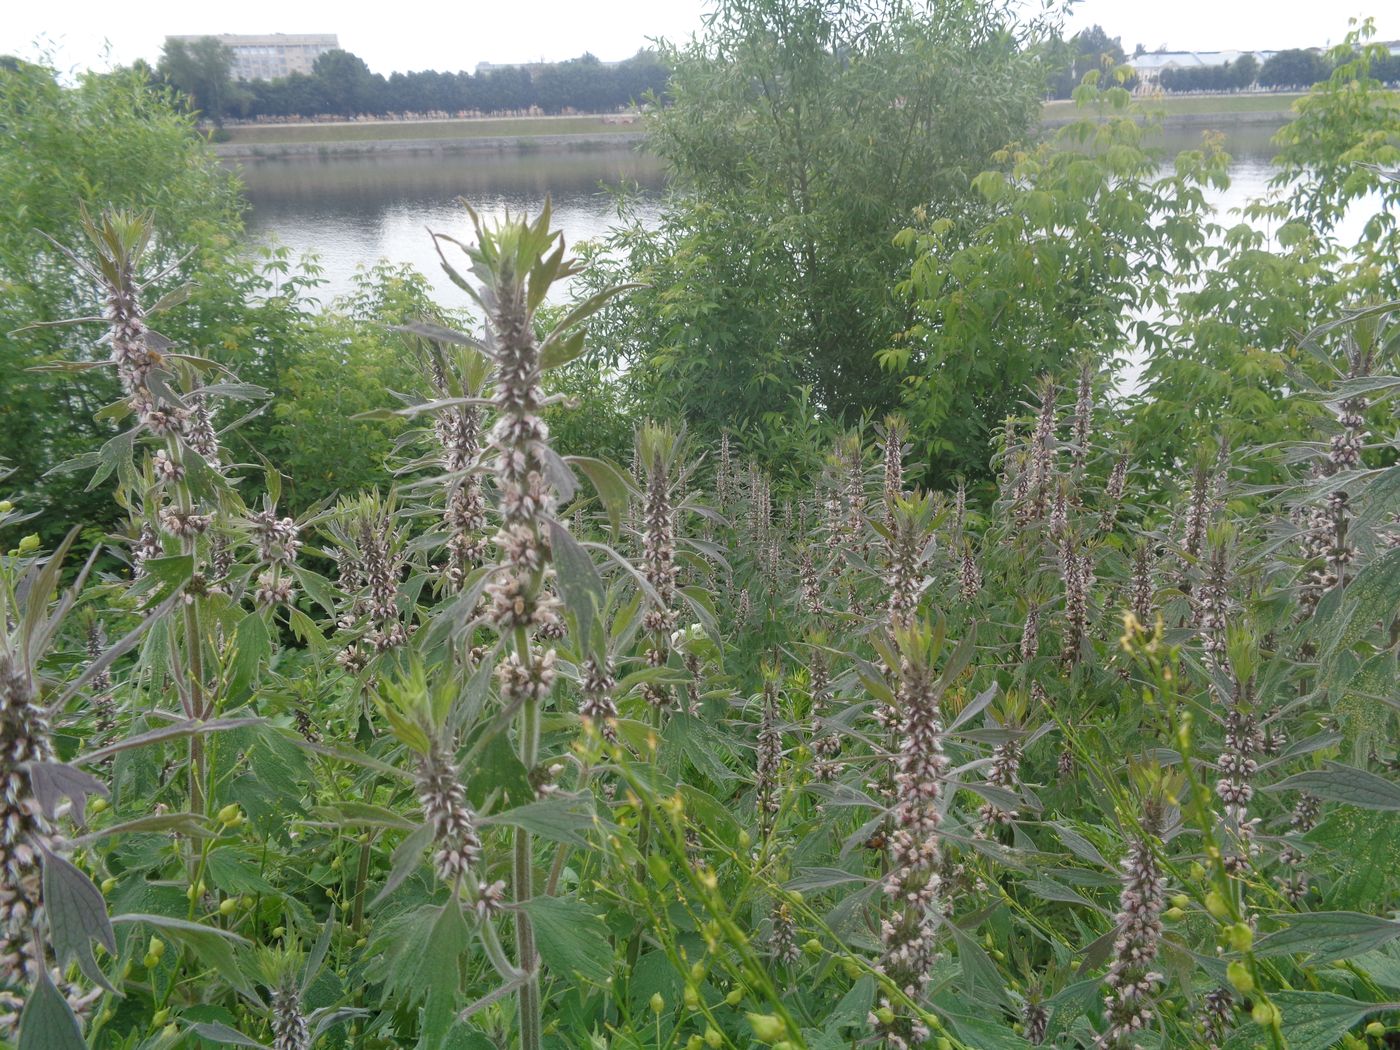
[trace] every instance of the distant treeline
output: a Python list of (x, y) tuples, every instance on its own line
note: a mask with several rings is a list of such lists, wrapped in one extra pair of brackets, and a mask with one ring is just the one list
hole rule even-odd
[(424, 71), (384, 75), (372, 72), (362, 58), (343, 50), (330, 51), (317, 58), (311, 74), (296, 74), (272, 80), (233, 81), (233, 54), (211, 37), (188, 43), (168, 41), (157, 74), (189, 97), (212, 120), (374, 116), (408, 114), (613, 112), (637, 103), (650, 92), (663, 93), (670, 72), (657, 54), (644, 49), (624, 62), (605, 64), (591, 54), (558, 63), (494, 68), (477, 73)]
[[(1169, 92), (1208, 92), (1245, 90), (1255, 86), (1272, 90), (1305, 90), (1330, 76), (1334, 66), (1326, 55), (1312, 50), (1291, 49), (1278, 52), (1261, 64), (1253, 55), (1245, 55), (1237, 60), (1219, 66), (1164, 70), (1157, 80), (1162, 89)], [(1372, 60), (1369, 75), (1386, 84), (1400, 82), (1400, 54)]]
[[(1252, 53), (1217, 66), (1162, 70), (1155, 84), (1165, 92), (1227, 92), (1260, 88), (1268, 90), (1305, 90), (1331, 76), (1335, 63), (1323, 52), (1307, 49), (1293, 49), (1276, 52), (1262, 64)], [(1118, 37), (1111, 37), (1097, 24), (1066, 39), (1054, 37), (1045, 44), (1046, 92), (1049, 97), (1067, 100), (1088, 72), (1131, 65), (1134, 59), (1147, 53), (1140, 46), (1131, 58), (1127, 56)], [(1400, 84), (1400, 54), (1371, 58), (1370, 75), (1382, 83)], [(1140, 84), (1135, 73), (1122, 84), (1131, 90)]]

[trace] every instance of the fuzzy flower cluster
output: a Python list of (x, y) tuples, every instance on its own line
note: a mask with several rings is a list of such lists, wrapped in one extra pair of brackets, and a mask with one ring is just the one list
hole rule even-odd
[(302, 1010), (301, 996), (292, 981), (285, 981), (271, 992), (270, 999), (272, 1018), (273, 1050), (310, 1050), (311, 1044), (310, 1032)]
[[(91, 685), (95, 715), (95, 739), (99, 744), (108, 742), (116, 731), (116, 706), (112, 691), (112, 678), (110, 670), (104, 669), (93, 678)], [(86, 655), (91, 663), (97, 660), (106, 652), (107, 640), (105, 628), (99, 620), (94, 619), (89, 625), (85, 637)]]
[(1126, 486), (1129, 463), (1128, 455), (1125, 453), (1116, 460), (1105, 485), (1103, 506), (1100, 511), (1098, 530), (1102, 536), (1112, 532), (1117, 522)]
[(799, 566), (799, 581), (803, 603), (807, 611), (814, 616), (820, 615), (824, 608), (821, 579), (818, 573), (811, 545), (806, 545), (801, 552)]
[[(1011, 739), (998, 744), (993, 749), (992, 764), (987, 776), (988, 783), (1012, 791), (1017, 789), (1022, 758), (1022, 746), (1019, 739)], [(1007, 825), (1014, 821), (1019, 813), (1014, 809), (1005, 809), (993, 802), (987, 802), (979, 808), (979, 817), (985, 829)]]
[(266, 567), (257, 578), (254, 589), (254, 598), (259, 607), (290, 603), (295, 592), (288, 571), (294, 563), (301, 546), (300, 529), (291, 517), (278, 518), (274, 508), (269, 507), (249, 514), (248, 523), (257, 548), (258, 558)]
[(800, 955), (797, 943), (796, 926), (791, 914), (790, 906), (785, 902), (780, 902), (774, 909), (772, 917), (772, 926), (769, 946), (772, 957), (779, 964), (790, 965), (796, 962)]
[[(935, 957), (935, 924), (940, 886), (939, 803), (947, 760), (944, 753), (935, 679), (932, 668), (920, 657), (905, 653), (898, 672), (898, 705), (901, 717), (900, 741), (895, 782), (894, 828), (890, 838), (890, 869), (883, 886), (893, 905), (882, 925), (883, 950), (880, 965), (885, 974), (911, 997), (919, 996), (927, 985)], [(892, 1023), (873, 1018), (881, 1035), (899, 1050), (923, 1045), (929, 1034), (919, 1021), (897, 1015)]]
[[(818, 781), (827, 782), (834, 780), (839, 768), (837, 760), (841, 752), (842, 742), (839, 734), (830, 730), (817, 734), (810, 744), (814, 757), (812, 769), (813, 775)], [(818, 647), (813, 647), (810, 663), (810, 678), (809, 687), (813, 714), (819, 718), (826, 713), (830, 699), (831, 678), (827, 655)]]
[(1156, 596), (1156, 586), (1154, 578), (1155, 558), (1151, 546), (1145, 541), (1139, 543), (1134, 552), (1131, 571), (1130, 594), (1131, 609), (1139, 622), (1145, 624), (1152, 623)]
[(617, 738), (615, 722), (619, 712), (613, 695), (617, 686), (614, 666), (610, 660), (599, 661), (596, 657), (589, 657), (584, 661), (580, 682), (580, 694), (579, 715), (594, 721), (605, 739), (610, 742), (615, 742)]
[(537, 655), (522, 660), (519, 653), (512, 651), (501, 660), (495, 671), (499, 683), (501, 696), (510, 705), (522, 703), (537, 703), (543, 700), (552, 690), (556, 677), (556, 650), (547, 649)]
[(888, 592), (887, 608), (892, 626), (905, 629), (911, 623), (918, 606), (925, 575), (925, 556), (929, 543), (929, 537), (920, 517), (910, 509), (909, 503), (897, 504), (889, 548), (889, 561), (886, 585)]
[(1215, 672), (1224, 668), (1226, 659), (1226, 629), (1229, 612), (1229, 550), (1224, 542), (1212, 544), (1205, 580), (1197, 596), (1197, 625), (1203, 647), (1205, 666)]
[(1238, 706), (1233, 706), (1226, 719), (1224, 743), (1217, 765), (1218, 778), (1215, 787), (1217, 796), (1221, 800), (1230, 830), (1240, 849), (1224, 858), (1226, 869), (1236, 874), (1243, 868), (1251, 851), (1256, 821), (1248, 817), (1248, 807), (1254, 795), (1253, 779), (1258, 767), (1255, 756), (1263, 750), (1263, 737), (1255, 718)]
[(449, 752), (440, 740), (433, 739), (427, 752), (420, 756), (415, 781), (421, 807), (433, 830), (435, 849), (433, 860), (436, 873), (444, 882), (453, 882), (474, 870), (481, 854), (481, 842), (475, 826), (475, 818)]
[(1183, 572), (1189, 572), (1191, 564), (1198, 559), (1204, 547), (1212, 506), (1211, 478), (1205, 466), (1198, 463), (1195, 471), (1184, 520), (1180, 545), (1181, 553), (1180, 564)]
[(1072, 459), (1076, 471), (1082, 471), (1088, 455), (1091, 432), (1093, 405), (1092, 369), (1086, 364), (1081, 370), (1077, 390), (1076, 404), (1072, 426)]
[(1135, 1045), (1135, 1035), (1149, 1026), (1155, 1017), (1154, 995), (1163, 978), (1154, 968), (1163, 934), (1161, 915), (1165, 904), (1164, 881), (1147, 837), (1134, 840), (1124, 861), (1113, 960), (1104, 979), (1106, 991), (1104, 1012), (1107, 1028), (1096, 1040), (1096, 1046), (1104, 1050), (1128, 1050)]
[(735, 483), (730, 438), (727, 430), (721, 434), (719, 458), (715, 476), (715, 495), (719, 508), (724, 511), (733, 497), (732, 489)]
[(1091, 555), (1078, 544), (1076, 537), (1067, 533), (1062, 541), (1060, 562), (1064, 592), (1066, 627), (1061, 657), (1064, 663), (1071, 664), (1078, 662), (1088, 629), (1089, 595), (1095, 581), (1094, 567)]
[(5, 653), (0, 656), (0, 786), (3, 817), (0, 821), (0, 936), (3, 940), (3, 970), (0, 974), (0, 987), (8, 988), (29, 983), (15, 967), (21, 961), (41, 904), (40, 872), (40, 846), (52, 832), (35, 797), (26, 764), (53, 760), (54, 754), (48, 720), (28, 674)]
[(1041, 406), (1031, 440), (1027, 461), (1023, 463), (1013, 493), (1016, 521), (1022, 525), (1045, 519), (1050, 508), (1051, 489), (1056, 486), (1056, 388), (1048, 376), (1041, 384)]
[[(49, 723), (30, 675), (6, 652), (0, 652), (0, 1036), (12, 1034), (41, 964), (35, 935), (42, 917), (41, 848), (50, 844), (53, 831), (35, 796), (27, 764), (53, 760), (54, 754)], [(54, 970), (52, 978), (78, 1016), (86, 1014), (102, 992), (99, 988), (85, 992)]]
[[(469, 571), (480, 562), (486, 551), (486, 510), (480, 475), (473, 470), (481, 448), (481, 410), (476, 404), (450, 407), (437, 414), (433, 423), (434, 434), (440, 448), (440, 465), (447, 476), (449, 485), (443, 519), (448, 538), (446, 544), (448, 554), (447, 579), (453, 589), (460, 589)], [(450, 392), (447, 378), (435, 357), (430, 364), (430, 379), (439, 397), (447, 397)]]
[(965, 540), (963, 546), (963, 552), (959, 569), (959, 590), (960, 596), (964, 602), (971, 602), (976, 599), (982, 588), (982, 574), (973, 553), (971, 543)]
[(676, 513), (673, 503), (670, 474), (664, 457), (657, 453), (646, 465), (647, 477), (641, 569), (656, 596), (647, 596), (648, 607), (643, 616), (642, 628), (656, 637), (654, 648), (661, 650), (656, 655), (648, 654), (648, 662), (655, 667), (665, 662), (665, 640), (678, 621), (678, 611), (674, 608), (678, 567), (675, 562), (676, 546)]
[(408, 629), (402, 621), (398, 605), (398, 584), (404, 565), (398, 534), (387, 511), (380, 508), (364, 507), (352, 516), (350, 531), (337, 554), (342, 589), (353, 597), (338, 622), (343, 630), (354, 630), (366, 619), (369, 626), (364, 636), (351, 642), (336, 658), (352, 674), (366, 666), (372, 656), (403, 645), (408, 639)]
[(866, 526), (866, 513), (868, 501), (865, 488), (865, 470), (863, 449), (858, 441), (851, 441), (843, 456), (845, 473), (844, 500), (845, 519), (843, 526), (846, 553), (851, 557), (863, 559), (868, 556), (869, 548)]
[(547, 477), (546, 463), (550, 454), (548, 427), (539, 413), (543, 402), (539, 353), (523, 303), (512, 297), (504, 302), (495, 302), (490, 326), (498, 367), (491, 399), (499, 414), (487, 437), (502, 521), (495, 540), (504, 561), (498, 574), (487, 587), (490, 620), (499, 633), (509, 633), (518, 628), (539, 629), (559, 622), (558, 601), (547, 589), (551, 556), (544, 525), (556, 504), (554, 489)]
[(883, 488), (886, 511), (886, 528), (892, 531), (894, 524), (894, 504), (904, 491), (903, 445), (907, 431), (907, 425), (897, 417), (892, 417), (886, 421), (883, 444)]

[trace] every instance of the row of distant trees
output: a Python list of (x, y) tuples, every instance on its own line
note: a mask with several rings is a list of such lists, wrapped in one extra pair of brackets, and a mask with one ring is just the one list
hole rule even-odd
[(541, 110), (547, 113), (617, 111), (653, 92), (663, 92), (670, 72), (656, 53), (644, 50), (622, 63), (605, 64), (591, 54), (562, 62), (526, 67), (505, 67), (476, 73), (423, 71), (384, 75), (372, 72), (362, 58), (340, 49), (318, 56), (311, 74), (293, 74), (284, 78), (246, 82), (233, 80), (233, 53), (212, 36), (191, 42), (167, 41), (157, 74), (182, 92), (211, 120), (363, 115), (380, 116), (403, 113), (458, 112), (503, 113)]
[[(1296, 89), (1303, 90), (1329, 77), (1333, 70), (1333, 64), (1325, 54), (1306, 49), (1292, 49), (1277, 52), (1261, 64), (1253, 55), (1244, 55), (1236, 61), (1213, 67), (1164, 70), (1158, 80), (1163, 90), (1171, 92), (1198, 92), (1243, 90), (1255, 86), (1272, 90)], [(1390, 83), (1400, 82), (1400, 55), (1392, 55), (1371, 61), (1371, 76), (1380, 81)]]
[[(1255, 87), (1271, 90), (1306, 89), (1330, 76), (1334, 65), (1324, 53), (1305, 49), (1291, 49), (1278, 52), (1262, 63), (1254, 56), (1249, 54), (1218, 66), (1164, 70), (1157, 81), (1163, 90), (1170, 92), (1217, 92), (1245, 90)], [(1120, 66), (1129, 61), (1119, 38), (1109, 36), (1096, 24), (1068, 39), (1051, 40), (1048, 49), (1047, 95), (1054, 98), (1068, 98), (1089, 70)], [(1372, 61), (1370, 74), (1381, 82), (1400, 83), (1400, 54)], [(1137, 80), (1133, 76), (1125, 86), (1133, 87)], [(1134, 56), (1144, 54), (1145, 50), (1139, 47)]]
[[(192, 42), (168, 41), (157, 74), (192, 98), (196, 106), (211, 120), (365, 115), (378, 116), (406, 113), (610, 112), (629, 106), (650, 93), (663, 94), (671, 72), (658, 54), (644, 49), (624, 62), (606, 65), (590, 54), (562, 62), (526, 67), (503, 67), (478, 73), (423, 71), (384, 75), (372, 72), (362, 58), (340, 49), (319, 56), (311, 74), (297, 74), (269, 81), (233, 81), (233, 53), (210, 36)], [(1328, 77), (1333, 67), (1325, 55), (1309, 50), (1281, 50), (1261, 64), (1252, 54), (1215, 67), (1165, 70), (1158, 80), (1168, 92), (1231, 91), (1257, 86), (1267, 89), (1303, 89)], [(1051, 98), (1068, 98), (1089, 70), (1121, 66), (1128, 60), (1120, 41), (1095, 25), (1067, 39), (1055, 38), (1045, 46), (1046, 92)], [(1374, 76), (1383, 82), (1400, 82), (1400, 55), (1373, 63)], [(1133, 88), (1137, 79), (1131, 76), (1124, 85)]]

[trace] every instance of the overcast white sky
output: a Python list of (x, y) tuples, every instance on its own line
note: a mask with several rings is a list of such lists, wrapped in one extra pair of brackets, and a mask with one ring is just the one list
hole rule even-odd
[[(415, 0), (366, 4), (361, 10), (343, 0), (236, 0), (203, 4), (182, 0), (140, 0), (120, 5), (107, 0), (0, 0), (0, 52), (33, 58), (47, 48), (61, 70), (157, 59), (165, 34), (337, 32), (342, 47), (361, 56), (378, 73), (415, 69), (470, 70), (481, 60), (499, 63), (565, 59), (588, 51), (607, 61), (628, 57), (653, 36), (681, 40), (698, 30), (708, 0), (514, 0), (510, 3)], [(1079, 0), (1068, 20), (1069, 33), (1098, 22), (1130, 52), (1138, 42), (1150, 49), (1276, 49), (1327, 44), (1345, 35), (1349, 15), (1374, 14), (1381, 39), (1400, 40), (1400, 5), (1394, 0), (1344, 0), (1337, 4), (1303, 0)]]

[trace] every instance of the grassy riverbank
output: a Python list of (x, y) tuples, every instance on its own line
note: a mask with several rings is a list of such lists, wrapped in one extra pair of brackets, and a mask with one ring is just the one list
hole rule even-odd
[(386, 121), (334, 123), (236, 126), (227, 128), (225, 141), (232, 144), (261, 145), (441, 139), (446, 140), (505, 137), (528, 137), (568, 134), (610, 135), (639, 131), (638, 124), (609, 123), (599, 116), (577, 116), (463, 119), (459, 120)]
[[(1200, 118), (1245, 116), (1264, 118), (1276, 116), (1280, 125), (1290, 119), (1293, 103), (1303, 96), (1299, 93), (1279, 93), (1273, 94), (1165, 96), (1158, 99), (1142, 100), (1140, 104), (1144, 111), (1167, 118)], [(1075, 113), (1075, 103), (1070, 100), (1054, 100), (1046, 103), (1043, 111), (1046, 122), (1058, 122), (1072, 119)]]
[[(599, 115), (577, 116), (257, 125), (230, 127), (216, 149), (223, 156), (240, 159), (269, 159), (286, 157), (394, 153), (428, 153), (591, 148), (639, 141), (641, 124), (609, 122)], [(1161, 118), (1164, 129), (1194, 133), (1209, 128), (1228, 130), (1254, 125), (1272, 130), (1288, 121), (1297, 94), (1180, 96), (1142, 102), (1144, 112)], [(1074, 119), (1077, 109), (1072, 101), (1055, 101), (1044, 104), (1043, 122), (1051, 127)]]

